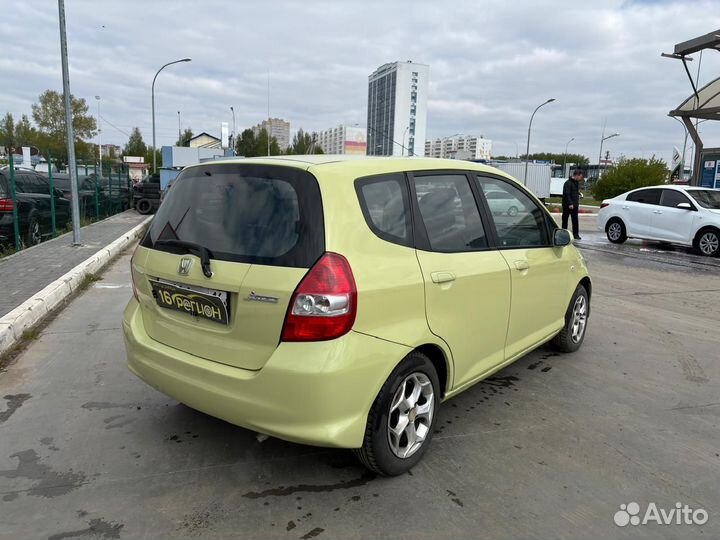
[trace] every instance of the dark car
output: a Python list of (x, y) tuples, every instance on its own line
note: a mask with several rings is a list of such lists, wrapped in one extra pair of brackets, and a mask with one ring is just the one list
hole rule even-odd
[[(78, 176), (79, 196), (81, 215), (87, 217), (95, 217), (126, 210), (130, 205), (129, 189), (126, 181), (102, 177), (98, 180), (95, 174), (90, 174), (86, 176)], [(71, 187), (69, 175), (65, 173), (53, 174), (54, 187), (62, 191), (65, 198), (71, 200)]]
[[(38, 244), (44, 237), (52, 234), (51, 201), (50, 188), (47, 178), (42, 175), (30, 170), (17, 169), (15, 173), (16, 197), (19, 231), (22, 243), (26, 246)], [(13, 206), (11, 191), (10, 171), (4, 168), (0, 173), (0, 242), (9, 243), (14, 243)], [(70, 204), (68, 200), (64, 198), (61, 191), (56, 189), (53, 195), (55, 205), (56, 227), (59, 230), (64, 228), (71, 218)]]

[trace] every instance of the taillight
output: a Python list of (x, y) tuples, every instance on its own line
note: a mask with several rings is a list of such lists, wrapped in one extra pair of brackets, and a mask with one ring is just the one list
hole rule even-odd
[(284, 323), (281, 341), (319, 341), (335, 339), (347, 333), (353, 326), (357, 310), (357, 290), (350, 265), (343, 256), (333, 253), (325, 253), (316, 263), (301, 281), (292, 297)]
[(14, 207), (12, 198), (0, 198), (0, 212), (12, 212)]
[(605, 202), (602, 202), (600, 205), (600, 207), (601, 209), (606, 207), (609, 206), (609, 203)]

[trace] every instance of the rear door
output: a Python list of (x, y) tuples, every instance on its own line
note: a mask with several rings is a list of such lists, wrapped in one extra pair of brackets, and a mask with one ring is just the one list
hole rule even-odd
[(512, 296), (509, 325), (507, 333), (506, 354), (508, 358), (524, 352), (558, 331), (562, 326), (566, 309), (570, 299), (568, 294), (572, 263), (565, 249), (552, 247), (552, 230), (555, 226), (547, 212), (519, 186), (510, 180), (479, 174), (476, 179), (482, 193), (504, 191), (520, 205), (516, 213), (503, 215), (493, 214), (494, 231), (499, 251), (505, 259), (510, 269)]
[(635, 191), (628, 194), (624, 202), (620, 201), (621, 214), (625, 223), (628, 236), (632, 237), (647, 238), (653, 238), (651, 235), (651, 227), (654, 213), (660, 203), (661, 189), (657, 188), (648, 188)]
[(474, 197), (468, 177), (465, 173), (455, 171), (446, 173), (415, 173), (410, 176), (414, 213), (419, 218), (415, 220), (417, 255), (422, 271), (425, 287), (427, 321), (432, 332), (444, 340), (452, 351), (455, 371), (454, 388), (464, 386), (505, 360), (504, 346), (510, 308), (510, 271), (502, 255), (492, 247)]
[[(133, 269), (140, 296), (145, 328), (152, 339), (196, 356), (233, 366), (254, 370), (260, 369), (278, 345), (285, 316), (292, 293), (308, 270), (324, 252), (324, 226), (319, 186), (312, 175), (300, 169), (275, 166), (228, 164), (197, 165), (182, 172), (156, 215), (135, 259)], [(182, 248), (164, 245), (158, 240), (178, 240), (202, 245), (212, 252), (211, 277), (204, 277), (199, 257)], [(198, 314), (193, 300), (201, 293), (215, 298), (215, 305)], [(174, 309), (168, 308), (165, 299), (177, 303)], [(216, 309), (226, 313), (217, 319), (214, 314)]]
[[(670, 189), (662, 189), (660, 204), (653, 213), (650, 236), (671, 242), (689, 245), (692, 244), (693, 223), (697, 214), (696, 207), (685, 194), (678, 190)], [(677, 208), (680, 203), (688, 203), (691, 208)]]

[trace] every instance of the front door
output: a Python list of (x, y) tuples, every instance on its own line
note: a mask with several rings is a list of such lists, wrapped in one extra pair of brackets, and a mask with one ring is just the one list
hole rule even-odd
[(570, 300), (569, 287), (573, 263), (563, 248), (552, 247), (551, 228), (555, 228), (546, 212), (523, 190), (511, 181), (479, 174), (476, 178), (482, 194), (505, 191), (508, 197), (517, 201), (518, 210), (513, 215), (492, 213), (492, 217), (499, 251), (507, 261), (511, 273), (512, 297), (509, 325), (506, 344), (506, 357), (511, 358), (523, 353), (555, 334), (562, 328), (566, 310)]
[(621, 207), (623, 214), (628, 236), (642, 238), (653, 238), (651, 231), (652, 221), (655, 213), (660, 203), (661, 189), (657, 188), (649, 188), (631, 192), (627, 195), (625, 203), (621, 203)]
[(496, 249), (492, 249), (486, 232), (487, 226), (482, 220), (467, 175), (455, 172), (444, 174), (434, 172), (430, 174), (415, 173), (411, 179), (416, 219), (416, 252), (422, 271), (425, 287), (427, 321), (432, 332), (444, 340), (452, 351), (455, 373), (453, 388), (463, 387), (505, 360), (504, 348), (510, 308), (510, 271), (504, 258)]
[[(692, 236), (693, 224), (696, 214), (696, 207), (685, 194), (677, 190), (669, 189), (663, 189), (660, 204), (654, 211), (651, 227), (651, 232), (649, 236), (669, 242), (691, 245), (693, 240)], [(687, 203), (690, 208), (678, 208), (678, 204)]]

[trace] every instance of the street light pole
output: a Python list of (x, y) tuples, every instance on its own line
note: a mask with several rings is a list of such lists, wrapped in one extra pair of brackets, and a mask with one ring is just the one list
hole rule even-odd
[(604, 132), (603, 131), (603, 135), (601, 138), (600, 150), (598, 164), (598, 178), (596, 179), (600, 180), (601, 176), (601, 168), (602, 152), (604, 141), (614, 137), (619, 136), (619, 133), (614, 133), (610, 135), (606, 136), (604, 136)]
[(152, 106), (152, 132), (153, 142), (152, 146), (153, 158), (153, 174), (156, 173), (156, 140), (155, 117), (155, 107), (154, 90), (155, 82), (160, 72), (167, 67), (174, 64), (184, 62), (191, 62), (191, 57), (182, 59), (170, 62), (162, 66), (156, 73), (153, 79), (152, 84), (151, 90)]
[(545, 105), (555, 101), (555, 98), (551, 98), (546, 101), (538, 106), (534, 111), (531, 116), (529, 124), (528, 131), (525, 162), (524, 179), (523, 184), (527, 186), (527, 179), (528, 167), (529, 155), (530, 139), (532, 122), (535, 115), (538, 110)]
[(68, 165), (70, 177), (72, 222), (73, 227), (72, 244), (76, 246), (80, 245), (80, 217), (79, 198), (77, 178), (77, 166), (75, 157), (74, 134), (72, 120), (71, 97), (68, 62), (67, 47), (65, 13), (64, 0), (58, 0), (60, 40), (64, 103), (65, 122)]
[(236, 130), (235, 117), (234, 107), (230, 105), (230, 109), (232, 113), (232, 117), (233, 121), (232, 126), (232, 141), (233, 155), (235, 155)]
[(574, 137), (573, 137), (566, 143), (565, 150), (563, 156), (564, 157), (563, 162), (563, 177), (567, 176), (565, 168), (566, 168), (567, 154), (568, 147), (570, 143), (574, 141)]
[(98, 136), (98, 157), (99, 163), (100, 177), (102, 177), (102, 147), (101, 138), (100, 115), (100, 101), (101, 97), (97, 95), (94, 97), (97, 101), (97, 114)]
[(182, 146), (182, 142), (181, 123), (181, 112), (177, 110), (178, 118), (178, 146)]

